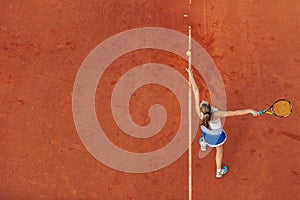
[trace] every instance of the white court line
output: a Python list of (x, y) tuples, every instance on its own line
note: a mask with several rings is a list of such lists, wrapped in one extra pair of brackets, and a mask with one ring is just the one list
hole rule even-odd
[[(192, 111), (192, 103), (191, 99), (192, 93), (191, 85), (189, 82), (189, 89), (188, 98), (189, 98), (188, 105), (188, 115), (189, 131), (188, 139), (189, 137), (189, 142), (188, 157), (189, 167), (188, 171), (189, 175), (189, 200), (192, 200), (192, 115), (191, 117)], [(189, 39), (188, 44), (188, 50), (191, 51), (191, 26), (188, 26), (188, 35)], [(188, 58), (188, 66), (190, 70), (191, 68), (191, 60), (192, 54), (190, 54)]]

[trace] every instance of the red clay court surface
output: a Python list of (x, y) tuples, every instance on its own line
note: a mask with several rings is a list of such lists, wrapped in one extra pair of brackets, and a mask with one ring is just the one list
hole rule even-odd
[[(148, 0), (132, 1), (128, 0), (70, 1), (63, 0), (41, 1), (37, 0), (25, 1), (12, 0), (0, 2), (0, 60), (1, 64), (0, 73), (0, 200), (35, 199), (84, 199), (173, 200), (188, 199), (188, 152), (184, 153), (177, 161), (162, 169), (154, 172), (138, 174), (125, 173), (111, 169), (94, 158), (86, 149), (79, 138), (74, 123), (72, 112), (72, 90), (77, 71), (89, 52), (104, 40), (120, 32), (135, 28), (146, 27), (164, 27), (186, 34), (188, 24), (192, 25), (192, 37), (206, 49), (216, 64), (223, 79), (226, 91), (228, 109), (252, 108), (261, 110), (278, 98), (286, 98), (292, 101), (294, 110), (292, 115), (284, 120), (265, 115), (258, 117), (245, 116), (227, 119), (224, 127), (228, 135), (228, 139), (225, 145), (224, 163), (230, 167), (229, 173), (219, 180), (215, 178), (214, 151), (202, 160), (198, 158), (200, 131), (193, 143), (192, 167), (193, 171), (193, 199), (295, 199), (300, 196), (300, 147), (299, 109), (300, 101), (300, 39), (300, 4), (298, 0), (275, 0), (271, 1), (193, 0), (190, 6), (188, 0)], [(108, 136), (116, 145), (129, 151), (143, 152), (155, 150), (168, 143), (174, 136), (178, 127), (178, 119), (177, 102), (172, 93), (159, 86), (147, 86), (140, 88), (132, 99), (130, 107), (133, 118), (140, 124), (145, 124), (150, 121), (145, 114), (148, 106), (157, 103), (165, 105), (168, 115), (172, 116), (166, 124), (166, 133), (159, 134), (147, 141), (131, 138), (120, 131), (113, 121), (109, 110), (103, 109), (110, 98), (109, 90), (118, 79), (121, 72), (142, 63), (157, 62), (172, 66), (187, 78), (185, 70), (186, 62), (174, 57), (158, 53), (153, 50), (147, 50), (127, 55), (115, 61), (107, 71), (104, 84), (99, 84), (96, 97), (98, 119), (108, 131)], [(196, 79), (203, 94), (206, 89), (201, 77), (196, 72)], [(190, 17), (184, 18), (186, 12)]]

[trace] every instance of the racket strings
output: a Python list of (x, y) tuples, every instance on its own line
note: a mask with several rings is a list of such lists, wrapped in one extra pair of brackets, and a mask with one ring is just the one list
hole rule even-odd
[(291, 103), (285, 100), (280, 100), (282, 101), (279, 101), (275, 103), (274, 102), (273, 109), (272, 108), (273, 112), (273, 113), (277, 115), (277, 116), (286, 117), (290, 115), (292, 110), (292, 108)]

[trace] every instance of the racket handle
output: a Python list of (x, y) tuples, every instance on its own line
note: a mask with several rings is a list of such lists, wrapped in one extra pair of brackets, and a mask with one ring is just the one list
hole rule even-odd
[(264, 111), (262, 110), (260, 111), (258, 111), (258, 115), (260, 115), (264, 113)]

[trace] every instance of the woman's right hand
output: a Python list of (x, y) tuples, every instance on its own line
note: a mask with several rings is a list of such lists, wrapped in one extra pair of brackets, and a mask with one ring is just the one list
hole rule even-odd
[(250, 114), (253, 116), (258, 116), (259, 114), (256, 110), (250, 109), (249, 110)]

